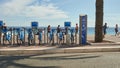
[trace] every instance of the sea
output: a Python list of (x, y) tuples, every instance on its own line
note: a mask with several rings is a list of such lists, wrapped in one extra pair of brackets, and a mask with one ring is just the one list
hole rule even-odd
[[(87, 27), (87, 35), (94, 35), (95, 33), (95, 27)], [(107, 34), (110, 35), (115, 35), (115, 28), (113, 27), (108, 27), (107, 30)], [(11, 28), (21, 28), (23, 27), (16, 26), (18, 27), (15, 26)], [(26, 32), (27, 35), (28, 31), (28, 29), (32, 27), (25, 27), (27, 29)], [(39, 29), (43, 29), (46, 28), (47, 30), (47, 27), (39, 27)], [(56, 30), (57, 27), (52, 27), (50, 28)], [(71, 27), (68, 29), (74, 29), (76, 27)], [(61, 27), (61, 29), (66, 29), (63, 27)], [(12, 27), (8, 27), (10, 28)], [(120, 28), (119, 29), (120, 31)], [(56, 34), (56, 31), (55, 32)], [(70, 34), (70, 31), (69, 32)]]
[[(108, 27), (107, 30), (106, 30), (108, 35), (115, 35), (115, 28), (113, 27)], [(95, 27), (88, 27), (87, 30), (88, 35), (94, 35), (95, 33)], [(119, 29), (120, 31), (120, 28)]]

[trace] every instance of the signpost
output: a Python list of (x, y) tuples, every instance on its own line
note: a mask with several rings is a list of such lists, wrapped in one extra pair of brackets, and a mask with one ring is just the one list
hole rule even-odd
[(64, 24), (66, 32), (66, 44), (69, 45), (70, 43), (70, 35), (68, 33), (68, 28), (71, 27), (71, 22), (64, 22)]
[(71, 22), (64, 22), (64, 26), (67, 27), (71, 27)]
[(34, 36), (34, 46), (36, 42), (35, 43), (36, 38), (35, 35), (37, 34), (38, 30), (38, 22), (34, 22), (36, 21), (32, 22), (31, 21), (31, 26), (33, 30)]
[(80, 17), (80, 22), (79, 26), (80, 24), (79, 31), (80, 29), (79, 34), (79, 44), (82, 45), (86, 45), (87, 43), (87, 15), (80, 15), (79, 19)]

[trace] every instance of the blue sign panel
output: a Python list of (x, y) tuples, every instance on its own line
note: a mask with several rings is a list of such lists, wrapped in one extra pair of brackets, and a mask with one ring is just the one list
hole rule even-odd
[(38, 26), (38, 22), (32, 22), (31, 25), (31, 27), (33, 27), (37, 28)]
[(64, 22), (64, 26), (67, 27), (71, 27), (71, 22)]
[(0, 26), (3, 26), (3, 21), (0, 21)]
[(17, 32), (19, 33), (21, 29), (22, 28), (16, 28)]
[(87, 15), (83, 16), (81, 16), (81, 30), (82, 28), (81, 33), (82, 33), (81, 40), (81, 44), (85, 45), (86, 43), (87, 45)]

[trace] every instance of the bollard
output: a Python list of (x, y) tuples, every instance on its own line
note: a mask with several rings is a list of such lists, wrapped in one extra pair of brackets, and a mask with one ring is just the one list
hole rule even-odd
[(22, 44), (23, 46), (24, 42), (24, 37), (25, 39), (24, 35), (25, 37), (24, 33), (24, 29), (23, 28), (20, 30), (19, 39), (19, 44)]
[(33, 34), (32, 29), (29, 29), (28, 32), (28, 45), (34, 44), (33, 43)]
[(74, 36), (73, 32), (74, 34), (74, 29), (72, 29), (70, 30), (71, 34), (71, 44), (74, 44)]
[(54, 38), (55, 34), (54, 36), (55, 29), (52, 29), (52, 45), (56, 44), (55, 43), (55, 39)]
[(25, 31), (26, 33), (25, 29), (26, 31), (25, 27), (23, 27), (24, 31), (24, 46), (27, 44), (25, 44), (26, 42), (25, 37), (26, 39), (26, 35)]
[(48, 43), (48, 34), (49, 34), (47, 30), (47, 45)]
[(11, 41), (10, 45), (13, 45), (12, 41), (13, 39), (12, 40), (13, 34), (12, 36), (13, 32), (12, 34), (13, 28), (11, 26), (10, 30), (11, 34), (11, 39), (10, 43)]
[(13, 45), (15, 45), (15, 28), (13, 28)]
[(3, 45), (5, 45), (6, 36), (7, 30), (7, 28), (5, 26), (3, 29)]
[(49, 34), (49, 43), (50, 45), (53, 39), (53, 35), (52, 30)]
[(63, 38), (63, 33), (64, 32), (60, 31), (59, 36), (59, 43), (61, 46)]
[(39, 29), (38, 35), (39, 45), (42, 44), (42, 29)]
[(46, 29), (44, 27), (44, 45), (46, 42)]
[(68, 27), (66, 27), (66, 44), (69, 45), (70, 45), (70, 35), (68, 33)]

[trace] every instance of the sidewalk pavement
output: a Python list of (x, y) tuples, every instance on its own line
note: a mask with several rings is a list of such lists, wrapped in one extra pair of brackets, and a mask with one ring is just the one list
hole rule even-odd
[[(90, 43), (90, 45), (86, 45), (85, 47), (85, 45), (81, 45), (74, 47), (65, 47), (51, 46), (26, 46), (12, 47), (0, 47), (0, 55), (34, 55), (49, 54), (64, 53), (84, 53), (99, 52), (120, 52), (120, 45), (119, 41), (120, 43), (120, 38), (118, 37), (113, 36), (109, 35), (103, 40), (109, 41), (112, 43), (105, 43), (107, 42), (103, 43)], [(93, 40), (93, 38), (88, 38), (88, 40)], [(65, 44), (64, 46), (66, 46)]]

